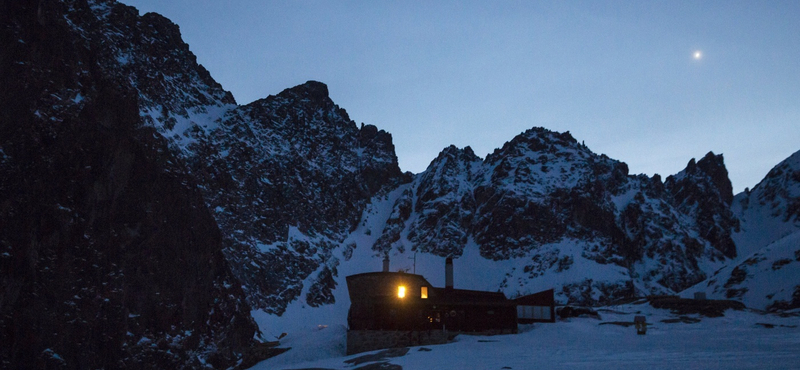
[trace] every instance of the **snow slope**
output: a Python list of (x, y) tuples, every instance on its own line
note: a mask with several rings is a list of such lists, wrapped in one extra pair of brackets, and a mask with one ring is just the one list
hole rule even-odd
[(732, 209), (741, 220), (741, 230), (733, 235), (734, 240), (741, 254), (749, 255), (790, 234), (800, 231), (800, 150), (771, 169), (764, 179), (751, 190), (747, 190), (737, 195), (732, 205)]
[(732, 209), (741, 221), (741, 230), (732, 236), (741, 256), (714, 273), (709, 279), (690, 290), (705, 291), (710, 297), (742, 300), (748, 307), (763, 309), (783, 309), (800, 307), (800, 150), (774, 167), (761, 182), (752, 189), (737, 195), (734, 200)]
[(800, 232), (795, 232), (772, 243), (757, 252), (752, 253), (717, 271), (707, 281), (688, 291), (705, 291), (708, 297), (719, 299), (734, 299), (742, 301), (746, 306), (761, 309), (775, 309), (800, 307)]
[[(725, 317), (707, 318), (695, 315), (679, 316), (653, 308), (647, 303), (605, 307), (598, 310), (601, 318), (573, 318), (553, 324), (537, 324), (524, 327), (520, 334), (493, 336), (458, 336), (454, 343), (423, 347), (410, 347), (406, 353), (402, 350), (377, 351), (342, 357), (343, 352), (328, 351), (323, 355), (317, 348), (327, 349), (333, 347), (330, 343), (344, 344), (344, 333), (340, 330), (328, 328), (305, 334), (305, 341), (286, 341), (284, 345), (294, 347), (284, 354), (262, 362), (251, 368), (256, 370), (279, 369), (351, 369), (355, 367), (372, 365), (382, 369), (437, 369), (441, 370), (484, 369), (535, 369), (543, 366), (553, 369), (796, 369), (800, 359), (800, 316), (784, 317), (760, 314), (752, 311), (726, 311)], [(649, 324), (647, 335), (638, 335), (632, 326), (616, 325), (612, 323), (632, 323), (634, 315), (645, 315)]]
[[(316, 348), (310, 354), (302, 354), (303, 358), (324, 358), (343, 354), (345, 350), (344, 342), (340, 340), (345, 334), (350, 302), (345, 280), (346, 276), (368, 271), (379, 271), (382, 267), (382, 259), (370, 248), (375, 242), (379, 233), (372, 230), (380, 230), (385, 224), (392, 210), (391, 206), (408, 186), (401, 187), (386, 195), (377, 197), (364, 212), (364, 216), (358, 227), (333, 253), (333, 257), (342, 262), (337, 267), (333, 278), (337, 288), (332, 290), (336, 304), (313, 307), (306, 302), (307, 292), (313, 284), (310, 278), (303, 283), (304, 292), (288, 305), (282, 316), (267, 313), (261, 309), (252, 311), (252, 315), (261, 328), (263, 340), (275, 340), (282, 333), (288, 333), (282, 342), (301, 347)], [(295, 358), (299, 351), (290, 351), (283, 355), (287, 358)], [(318, 275), (316, 270), (310, 277)]]

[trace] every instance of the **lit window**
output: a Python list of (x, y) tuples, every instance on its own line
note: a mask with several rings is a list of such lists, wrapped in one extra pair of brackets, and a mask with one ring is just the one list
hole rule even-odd
[(427, 299), (428, 297), (428, 291), (427, 287), (423, 286), (422, 288), (421, 286), (421, 298), (423, 299)]
[(398, 292), (397, 294), (399, 298), (404, 298), (406, 293), (406, 287), (404, 286), (399, 286), (398, 288)]

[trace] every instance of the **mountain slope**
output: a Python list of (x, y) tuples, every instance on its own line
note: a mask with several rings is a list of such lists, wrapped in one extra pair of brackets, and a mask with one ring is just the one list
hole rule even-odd
[(752, 189), (739, 194), (733, 200), (732, 210), (741, 221), (741, 229), (732, 235), (742, 257), (717, 272), (707, 281), (696, 288), (706, 291), (709, 296), (731, 298), (741, 300), (750, 307), (765, 309), (784, 309), (800, 307), (800, 152), (797, 152), (774, 167), (759, 184)]
[[(102, 72), (128, 83), (138, 97), (139, 114), (146, 125), (152, 127), (167, 140), (171, 152), (186, 162), (189, 170), (222, 232), (225, 255), (237, 278), (241, 280), (250, 306), (281, 314), (287, 303), (297, 298), (309, 273), (335, 271), (336, 261), (329, 259), (331, 250), (355, 225), (368, 200), (385, 186), (408, 181), (408, 176), (399, 170), (390, 134), (368, 124), (358, 128), (345, 111), (331, 102), (325, 84), (312, 81), (247, 105), (238, 106), (230, 93), (224, 90), (197, 61), (182, 40), (177, 26), (159, 14), (149, 13), (139, 17), (136, 10), (110, 1), (99, 1), (92, 8), (92, 16), (86, 15), (77, 31), (103, 46), (92, 45), (98, 51)], [(328, 303), (329, 289), (323, 284), (318, 286), (319, 304)]]
[[(336, 260), (329, 260), (331, 250), (356, 224), (368, 200), (382, 188), (408, 181), (408, 175), (399, 170), (390, 134), (368, 124), (358, 128), (345, 111), (330, 101), (326, 85), (313, 81), (244, 106), (236, 105), (233, 97), (211, 78), (182, 40), (177, 26), (162, 16), (150, 13), (139, 16), (137, 10), (109, 0), (98, 0), (87, 3), (65, 1), (52, 10), (54, 17), (62, 16), (72, 39), (63, 41), (63, 45), (75, 44), (78, 50), (92, 50), (91, 70), (86, 73), (63, 67), (61, 79), (77, 75), (90, 82), (101, 77), (113, 80), (135, 97), (135, 104), (144, 126), (154, 129), (165, 141), (175, 161), (188, 164), (183, 170), (191, 176), (190, 187), (196, 186), (220, 228), (226, 258), (243, 287), (251, 306), (278, 313), (301, 292), (304, 279), (316, 271), (320, 278), (335, 272)], [(80, 86), (69, 86), (50, 94), (41, 106), (80, 110), (87, 95)], [(329, 303), (330, 288), (321, 281), (316, 288), (318, 304)], [(61, 104), (54, 99), (73, 100), (73, 104)], [(88, 63), (79, 61), (76, 70)], [(33, 80), (50, 78), (32, 75)]]
[(237, 277), (243, 282), (251, 305), (271, 313), (281, 314), (288, 303), (297, 298), (303, 288), (303, 281), (315, 270), (322, 279), (313, 297), (307, 297), (310, 305), (332, 303), (326, 276), (336, 271), (337, 260), (331, 258), (332, 251), (356, 226), (369, 199), (385, 187), (394, 186), (408, 179), (398, 167), (391, 135), (368, 124), (358, 128), (345, 112), (329, 99), (327, 87), (319, 82), (310, 81), (270, 97), (234, 109), (221, 118), (218, 126), (208, 131), (195, 130), (192, 136), (193, 142), (186, 146), (187, 160), (224, 235), (225, 252)]
[(227, 368), (247, 359), (257, 328), (249, 314), (249, 308), (222, 252), (221, 235), (183, 161), (168, 149), (169, 143), (153, 127), (141, 124), (139, 86), (108, 63), (114, 27), (125, 26), (128, 31), (170, 26), (160, 17), (130, 18), (132, 9), (112, 2), (55, 2), (17, 1), (2, 3), (0, 39), (4, 46), (0, 60), (0, 237), (0, 329), (0, 360), (5, 368), (41, 367), (46, 368), (198, 368), (208, 366)]

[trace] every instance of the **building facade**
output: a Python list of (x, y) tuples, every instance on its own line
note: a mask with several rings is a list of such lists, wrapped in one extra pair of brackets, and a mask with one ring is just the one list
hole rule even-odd
[(346, 277), (351, 304), (348, 316), (348, 354), (389, 347), (440, 344), (461, 333), (485, 334), (505, 334), (516, 333), (518, 320), (523, 323), (538, 322), (551, 322), (555, 321), (553, 290), (542, 292), (512, 300), (507, 299), (503, 293), (457, 289), (453, 288), (452, 271), (452, 259), (446, 261), (446, 286), (442, 288), (433, 287), (423, 276), (401, 272), (389, 272), (386, 265), (383, 272), (363, 273)]

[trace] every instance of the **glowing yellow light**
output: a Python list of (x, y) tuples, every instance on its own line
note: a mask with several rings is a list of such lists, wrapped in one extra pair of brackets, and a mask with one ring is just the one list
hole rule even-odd
[(428, 297), (428, 292), (427, 287), (421, 287), (421, 299), (427, 299)]
[(398, 292), (397, 294), (399, 298), (404, 298), (406, 294), (406, 287), (404, 286), (399, 286), (398, 288)]

